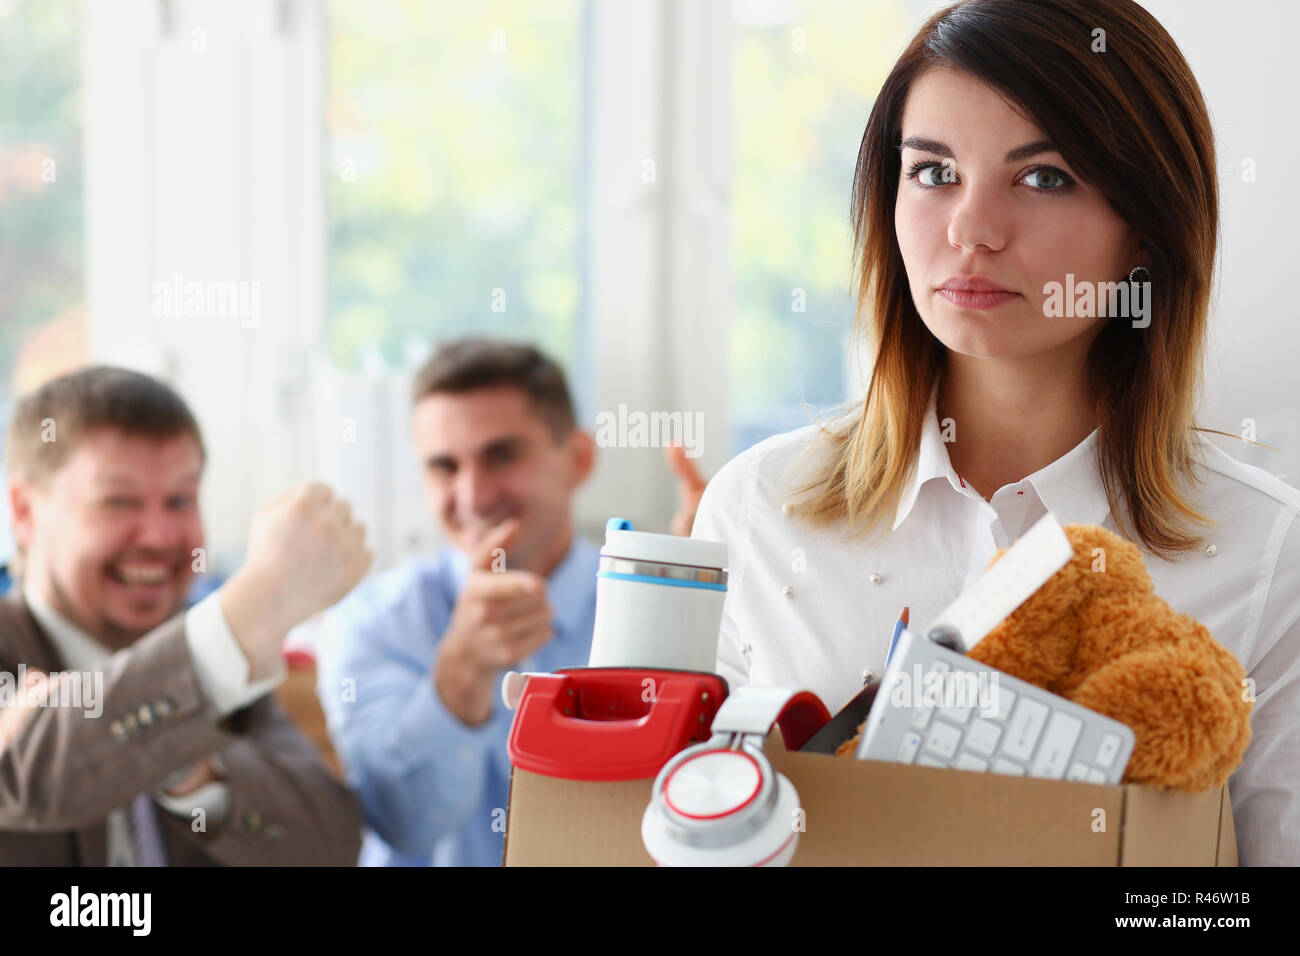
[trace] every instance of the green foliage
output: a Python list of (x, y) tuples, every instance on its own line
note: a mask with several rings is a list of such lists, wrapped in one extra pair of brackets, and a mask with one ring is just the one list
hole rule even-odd
[[(734, 51), (735, 178), (733, 184), (733, 249), (735, 313), (732, 324), (732, 408), (738, 449), (766, 435), (807, 422), (800, 403), (822, 406), (841, 401), (847, 392), (843, 369), (852, 325), (850, 195), (858, 148), (876, 92), (905, 41), (908, 21), (892, 2), (852, 3), (796, 2), (779, 5), (780, 21), (758, 18), (773, 6), (742, 1), (734, 4), (737, 22)], [(804, 290), (804, 312), (794, 310), (794, 290)]]
[(34, 328), (83, 301), (83, 199), (81, 165), (81, 125), (78, 3), (74, 0), (12, 0), (0, 10), (0, 383), (9, 383), (16, 352)]
[[(438, 338), (473, 332), (531, 338), (564, 362), (575, 354), (580, 290), (581, 27), (576, 0), (500, 0), (468, 4), (335, 0), (330, 4), (331, 298), (330, 350), (335, 361), (346, 367), (380, 359), (392, 366), (407, 364), (404, 356)], [(493, 311), (496, 289), (504, 290), (505, 311)]]

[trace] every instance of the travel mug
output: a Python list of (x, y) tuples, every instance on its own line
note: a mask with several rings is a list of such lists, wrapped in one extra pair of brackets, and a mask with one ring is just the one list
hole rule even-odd
[(715, 672), (720, 628), (727, 584), (726, 544), (671, 535), (637, 532), (626, 519), (613, 518), (607, 523), (606, 542), (600, 553), (594, 632), (589, 667), (628, 667)]

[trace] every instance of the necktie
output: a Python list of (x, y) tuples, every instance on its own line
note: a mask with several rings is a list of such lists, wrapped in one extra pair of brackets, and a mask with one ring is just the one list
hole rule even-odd
[(138, 795), (131, 804), (131, 814), (136, 866), (162, 867), (167, 865), (165, 847), (155, 805), (148, 793), (144, 792)]

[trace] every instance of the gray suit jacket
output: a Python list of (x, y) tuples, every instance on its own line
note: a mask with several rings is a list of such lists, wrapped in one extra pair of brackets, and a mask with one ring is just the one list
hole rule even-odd
[[(158, 814), (170, 865), (353, 865), (360, 850), (362, 819), (357, 798), (328, 772), (311, 744), (296, 729), (270, 694), (218, 723), (200, 688), (185, 640), (184, 616), (177, 616), (113, 657), (104, 674), (101, 717), (89, 719), (81, 708), (43, 707), (31, 714), (7, 746), (0, 746), (0, 865), (105, 865), (107, 858), (106, 816), (173, 773), (217, 751), (225, 762), (231, 798), (228, 815), (222, 823), (207, 821), (206, 832), (193, 832), (192, 821), (160, 809)], [(20, 597), (0, 600), (0, 670), (16, 675), (18, 663), (46, 672), (68, 669)]]

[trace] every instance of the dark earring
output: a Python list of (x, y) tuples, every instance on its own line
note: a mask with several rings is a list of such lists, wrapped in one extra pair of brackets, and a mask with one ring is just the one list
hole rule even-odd
[(1129, 275), (1128, 280), (1131, 283), (1149, 282), (1151, 277), (1151, 272), (1147, 267), (1140, 265), (1133, 268)]

